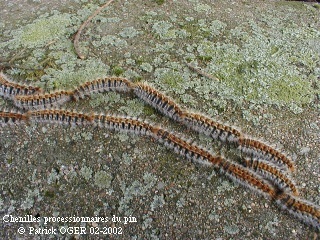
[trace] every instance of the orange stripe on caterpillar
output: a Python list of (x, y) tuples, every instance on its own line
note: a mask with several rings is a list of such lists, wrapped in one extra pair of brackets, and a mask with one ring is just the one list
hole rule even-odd
[(287, 168), (292, 171), (295, 169), (294, 164), (291, 159), (290, 159), (282, 153), (275, 149), (259, 141), (251, 139), (245, 138), (240, 138), (239, 141), (239, 147), (241, 151), (247, 155), (254, 157), (254, 158), (263, 159), (267, 161), (270, 161), (278, 165), (283, 166)]
[(43, 110), (31, 111), (26, 112), (30, 119), (34, 120), (41, 123), (41, 122), (48, 123), (46, 122), (53, 123), (62, 123), (70, 125), (81, 125), (92, 124), (94, 119), (94, 116), (73, 111), (61, 109), (47, 109)]
[(145, 83), (137, 83), (135, 89), (134, 87), (134, 92), (138, 97), (158, 110), (162, 113), (168, 116), (174, 120), (179, 121), (181, 120), (181, 116), (183, 112), (181, 108), (172, 100), (168, 97), (164, 95), (164, 94), (153, 88)]
[(21, 121), (27, 121), (28, 119), (28, 118), (25, 114), (18, 112), (14, 111), (2, 110), (0, 112), (0, 124), (3, 125), (11, 125), (19, 123)]
[(275, 199), (277, 204), (283, 209), (287, 210), (288, 212), (296, 217), (305, 223), (313, 227), (318, 231), (320, 231), (320, 207), (315, 205), (312, 203), (302, 199), (293, 196), (288, 193), (283, 193), (278, 195)]
[(29, 95), (43, 92), (41, 88), (28, 85), (24, 85), (12, 82), (12, 80), (11, 82), (7, 76), (5, 76), (1, 71), (0, 74), (0, 96), (7, 99), (12, 99), (14, 96), (19, 95)]
[(224, 125), (213, 120), (212, 119), (197, 113), (184, 112), (181, 122), (185, 124), (187, 126), (198, 132), (203, 133), (208, 136), (212, 137), (213, 139), (222, 141), (223, 142), (228, 142), (232, 143), (237, 144), (242, 135), (241, 135), (240, 131), (237, 130), (229, 126)]
[(244, 166), (252, 169), (260, 175), (265, 178), (271, 181), (279, 188), (284, 191), (291, 191), (293, 195), (298, 196), (299, 194), (298, 190), (293, 181), (278, 168), (277, 166), (263, 160), (251, 159), (246, 158), (245, 160), (244, 158)]
[(29, 109), (46, 109), (59, 106), (71, 100), (72, 92), (70, 91), (57, 91), (57, 92), (41, 94), (33, 95), (23, 95), (15, 96), (14, 99), (14, 104), (18, 107), (22, 109), (28, 110)]
[(130, 81), (124, 78), (114, 77), (108, 77), (106, 78), (98, 79), (91, 81), (86, 82), (77, 87), (73, 92), (73, 98), (76, 100), (83, 98), (92, 94), (93, 93), (100, 93), (108, 91), (128, 92), (132, 90), (134, 86), (134, 84)]

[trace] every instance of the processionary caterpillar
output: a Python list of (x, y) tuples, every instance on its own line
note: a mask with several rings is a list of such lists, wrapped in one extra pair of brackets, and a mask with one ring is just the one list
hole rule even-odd
[(25, 121), (27, 120), (27, 116), (23, 113), (17, 112), (13, 110), (9, 111), (10, 110), (1, 110), (0, 113), (0, 125), (4, 126), (5, 125), (11, 125), (19, 123), (21, 121)]
[(137, 83), (134, 89), (135, 94), (141, 99), (152, 106), (158, 110), (162, 113), (168, 116), (174, 120), (179, 122), (182, 120), (181, 117), (183, 113), (182, 109), (172, 100), (160, 92), (144, 83)]
[(14, 96), (21, 95), (30, 95), (43, 92), (41, 91), (43, 90), (39, 87), (36, 87), (28, 85), (24, 85), (16, 83), (13, 82), (9, 80), (7, 76), (5, 76), (1, 71), (0, 73), (0, 96), (1, 96), (6, 99), (13, 99)]
[(298, 218), (305, 223), (310, 225), (316, 229), (318, 231), (320, 231), (320, 207), (315, 205), (312, 203), (294, 196), (290, 195), (289, 193), (283, 192), (275, 199), (277, 203), (282, 209), (286, 210), (290, 213)]
[(62, 105), (70, 100), (73, 94), (73, 92), (69, 91), (57, 91), (57, 92), (41, 94), (33, 95), (23, 95), (15, 96), (14, 99), (14, 104), (18, 107), (25, 110), (32, 109), (46, 109), (54, 107), (57, 107)]
[(73, 98), (76, 100), (83, 98), (86, 96), (90, 96), (93, 93), (100, 93), (108, 91), (110, 91), (127, 92), (133, 89), (134, 85), (132, 82), (124, 78), (114, 77), (106, 77), (108, 78), (98, 79), (91, 81), (86, 82), (77, 87), (73, 92)]
[(252, 169), (260, 175), (265, 178), (272, 182), (279, 188), (284, 191), (290, 191), (294, 194), (292, 195), (298, 196), (299, 195), (298, 190), (291, 178), (289, 177), (282, 171), (273, 164), (264, 160), (250, 159), (248, 159), (248, 158), (244, 160), (244, 166)]
[(137, 96), (161, 112), (174, 120), (182, 123), (194, 130), (209, 136), (216, 140), (226, 143), (232, 143), (232, 145), (239, 146), (239, 149), (244, 153), (248, 155), (269, 161), (274, 161), (275, 163), (288, 168), (293, 171), (295, 166), (291, 160), (279, 151), (256, 140), (247, 138), (239, 131), (229, 126), (220, 123), (200, 114), (188, 112), (187, 110), (183, 110), (180, 106), (163, 94), (145, 83), (137, 83), (134, 91)]
[(269, 161), (273, 162), (277, 165), (283, 166), (289, 168), (292, 172), (295, 169), (294, 164), (291, 159), (290, 159), (282, 153), (279, 151), (257, 140), (246, 138), (245, 139), (244, 137), (239, 139), (239, 147), (242, 152), (254, 158), (261, 159), (259, 158)]
[(60, 109), (48, 109), (46, 110), (30, 111), (26, 113), (28, 121), (29, 120), (31, 119), (37, 122), (44, 123), (60, 123), (74, 126), (75, 125), (85, 125), (91, 123), (93, 121), (92, 117), (86, 114), (79, 113), (75, 111), (72, 111)]

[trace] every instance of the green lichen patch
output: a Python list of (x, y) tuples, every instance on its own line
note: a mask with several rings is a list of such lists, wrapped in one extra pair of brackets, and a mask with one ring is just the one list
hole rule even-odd
[(1, 47), (7, 46), (11, 49), (16, 49), (20, 47), (32, 48), (37, 47), (43, 47), (55, 41), (59, 41), (60, 39), (65, 37), (71, 33), (68, 30), (72, 23), (70, 14), (64, 13), (62, 14), (57, 14), (50, 16), (47, 14), (43, 15), (38, 19), (31, 23), (19, 29), (12, 31), (10, 35), (14, 38), (7, 42), (1, 43)]
[[(291, 36), (288, 31), (286, 34), (274, 33), (274, 39), (265, 34), (265, 30), (255, 25), (255, 33), (240, 45), (229, 43), (214, 43), (204, 40), (197, 46), (197, 51), (201, 60), (208, 59), (209, 61), (207, 72), (212, 71), (222, 81), (214, 83), (220, 95), (232, 99), (244, 99), (261, 103), (276, 104), (282, 105), (294, 102), (299, 105), (312, 102), (316, 91), (312, 87), (311, 83), (300, 69), (295, 66), (291, 61), (304, 61), (306, 66), (312, 64), (311, 62), (307, 64), (306, 62), (319, 57), (311, 52), (305, 52), (305, 47), (297, 49), (297, 45), (289, 44), (287, 40)], [(313, 32), (314, 37), (319, 36), (320, 32)], [(292, 51), (295, 51), (295, 55), (300, 57), (293, 57)]]
[(131, 38), (135, 37), (141, 33), (133, 27), (125, 27), (119, 34), (121, 37), (126, 38)]
[(77, 59), (74, 59), (67, 64), (70, 66), (66, 66), (62, 69), (56, 69), (50, 68), (45, 70), (45, 75), (41, 76), (41, 80), (46, 83), (46, 87), (49, 89), (71, 89), (75, 86), (79, 85), (81, 83), (95, 79), (100, 78), (107, 75), (108, 68), (104, 65), (101, 61), (92, 59), (81, 61)]
[(81, 176), (87, 181), (89, 181), (91, 179), (93, 171), (92, 170), (90, 167), (85, 166), (81, 168), (80, 171)]
[(94, 176), (94, 184), (100, 188), (101, 189), (105, 188), (109, 188), (111, 185), (112, 180), (113, 178), (111, 174), (105, 171), (102, 170), (97, 172), (96, 173)]
[(134, 100), (129, 100), (126, 102), (126, 106), (123, 106), (118, 109), (122, 112), (124, 112), (129, 116), (133, 116), (137, 117), (141, 115), (144, 109), (144, 106), (142, 102), (136, 99), (132, 99)]
[(187, 85), (188, 77), (184, 77), (179, 71), (174, 69), (175, 68), (156, 68), (154, 74), (156, 78), (155, 80), (158, 86), (156, 87), (163, 89), (171, 91), (172, 91), (173, 89), (176, 94), (184, 94), (186, 90), (186, 89), (190, 88), (189, 87), (188, 83)]

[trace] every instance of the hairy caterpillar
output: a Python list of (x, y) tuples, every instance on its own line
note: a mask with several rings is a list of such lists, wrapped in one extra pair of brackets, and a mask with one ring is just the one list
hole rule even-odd
[(32, 109), (46, 109), (54, 107), (60, 106), (67, 102), (71, 99), (72, 95), (72, 92), (68, 91), (57, 91), (57, 92), (41, 94), (33, 95), (23, 95), (15, 96), (14, 99), (14, 104), (18, 107), (25, 110)]
[(86, 82), (77, 87), (73, 92), (73, 98), (76, 100), (83, 98), (92, 94), (93, 93), (101, 93), (107, 91), (112, 91), (127, 92), (133, 89), (134, 84), (130, 81), (124, 78), (114, 77), (106, 77), (108, 78), (98, 79), (91, 81)]
[(295, 196), (299, 195), (297, 188), (294, 183), (289, 176), (288, 176), (276, 166), (273, 164), (263, 160), (251, 159), (246, 158), (245, 160), (244, 158), (244, 166), (252, 169), (260, 175), (272, 182), (279, 188), (284, 191), (291, 191)]
[(140, 98), (161, 112), (174, 120), (182, 123), (194, 130), (199, 132), (225, 143), (231, 143), (232, 145), (239, 146), (239, 149), (245, 154), (262, 159), (275, 162), (275, 163), (288, 168), (292, 171), (294, 170), (294, 164), (289, 158), (277, 150), (261, 142), (246, 137), (239, 131), (229, 126), (222, 124), (200, 114), (188, 112), (187, 110), (184, 110), (172, 100), (157, 90), (144, 83), (138, 83), (134, 89), (135, 94)]
[(1, 71), (0, 74), (0, 96), (1, 96), (6, 99), (13, 99), (14, 96), (21, 95), (32, 95), (34, 94), (43, 92), (41, 88), (28, 85), (24, 85), (16, 83), (13, 82), (9, 80), (7, 76), (5, 76)]
[(276, 202), (282, 209), (286, 210), (293, 215), (305, 223), (310, 225), (314, 227), (316, 230), (320, 231), (320, 207), (315, 205), (314, 204), (307, 201), (291, 195), (288, 193), (283, 193), (276, 197)]
[(160, 92), (144, 83), (137, 83), (134, 89), (135, 94), (141, 99), (143, 100), (164, 114), (176, 121), (181, 121), (181, 117), (183, 113), (182, 109), (172, 100)]
[(66, 110), (60, 109), (48, 109), (46, 110), (30, 111), (26, 113), (29, 119), (42, 123), (59, 123), (71, 125), (85, 125), (91, 123), (93, 121), (92, 117), (86, 114), (79, 113), (75, 111)]
[(25, 114), (12, 110), (1, 110), (0, 113), (0, 123), (2, 126), (7, 125), (11, 125), (19, 123), (21, 121), (27, 121), (28, 119), (28, 118)]

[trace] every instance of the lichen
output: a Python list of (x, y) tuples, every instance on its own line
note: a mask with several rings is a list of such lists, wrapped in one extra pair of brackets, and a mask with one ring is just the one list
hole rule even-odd
[(144, 109), (144, 106), (142, 102), (136, 99), (132, 99), (134, 100), (129, 100), (126, 102), (126, 106), (122, 106), (118, 109), (122, 112), (125, 112), (128, 116), (137, 117), (141, 115)]
[(224, 227), (224, 231), (231, 235), (235, 235), (239, 233), (240, 230), (238, 226), (234, 225), (227, 225)]
[(88, 141), (92, 140), (93, 134), (90, 132), (83, 132), (82, 131), (81, 136), (84, 140)]
[(28, 189), (27, 196), (27, 198), (22, 202), (21, 207), (24, 211), (25, 210), (32, 208), (34, 204), (36, 198), (39, 201), (41, 198), (39, 189), (33, 189), (35, 190)]
[(151, 211), (155, 211), (157, 209), (162, 207), (165, 203), (165, 201), (163, 195), (158, 196), (157, 194), (156, 196), (154, 196), (153, 200), (150, 206), (151, 210)]
[(104, 44), (106, 48), (110, 47), (110, 46), (114, 47), (119, 48), (127, 46), (127, 41), (112, 35), (108, 35), (101, 38), (101, 44)]
[(81, 168), (80, 171), (81, 176), (87, 181), (89, 181), (91, 179), (93, 171), (92, 171), (91, 167), (89, 167), (85, 166)]
[(143, 71), (150, 72), (148, 73), (152, 72), (153, 68), (152, 65), (148, 64), (150, 63), (145, 63), (145, 62), (141, 64), (140, 67)]
[(141, 33), (133, 27), (127, 27), (123, 29), (119, 34), (121, 37), (126, 38), (130, 38), (128, 39), (135, 37)]
[(172, 39), (176, 37), (174, 29), (171, 29), (173, 25), (170, 22), (166, 21), (157, 21), (159, 22), (155, 22), (152, 27), (152, 30), (156, 35), (158, 37), (161, 39)]
[(47, 181), (48, 184), (50, 184), (54, 183), (59, 180), (61, 176), (59, 175), (57, 170), (54, 168), (52, 168), (51, 172), (49, 174)]
[(7, 46), (11, 49), (17, 49), (21, 47), (32, 48), (40, 48), (55, 41), (65, 38), (68, 33), (69, 35), (68, 27), (70, 27), (72, 23), (71, 19), (71, 15), (66, 13), (61, 13), (50, 16), (47, 14), (42, 15), (32, 23), (11, 32), (12, 40), (0, 44), (1, 47)]
[(194, 9), (196, 10), (194, 11), (201, 12), (209, 12), (211, 11), (211, 7), (209, 5), (200, 3), (196, 5)]
[(127, 165), (130, 165), (132, 162), (132, 157), (127, 153), (123, 153), (122, 156), (122, 162)]
[(154, 75), (156, 76), (156, 83), (157, 81), (160, 87), (172, 90), (174, 89), (176, 93), (180, 94), (184, 94), (187, 87), (187, 85), (183, 84), (188, 80), (184, 78), (183, 78), (180, 73), (169, 68), (157, 68), (155, 71)]
[(105, 171), (101, 170), (101, 171), (96, 172), (94, 176), (94, 184), (100, 188), (101, 189), (105, 188), (109, 188), (111, 185), (112, 180), (113, 178), (111, 174)]
[(128, 134), (126, 133), (119, 133), (116, 135), (119, 140), (119, 141), (124, 142), (128, 142), (129, 138), (130, 138)]

